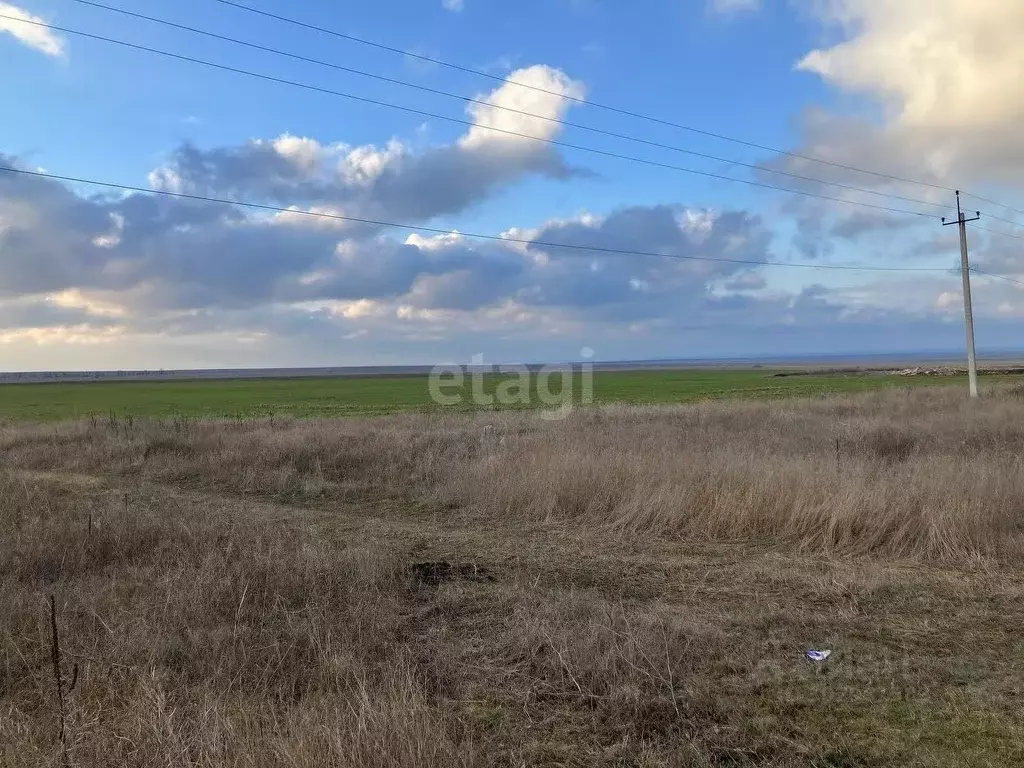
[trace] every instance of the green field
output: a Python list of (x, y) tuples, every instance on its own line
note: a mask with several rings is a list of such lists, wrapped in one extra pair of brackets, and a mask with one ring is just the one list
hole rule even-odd
[[(52, 420), (97, 416), (240, 418), (281, 415), (316, 417), (382, 414), (408, 410), (474, 409), (470, 379), (460, 388), (445, 389), (448, 394), (461, 392), (462, 405), (440, 406), (432, 401), (425, 376), (384, 376), (293, 379), (153, 381), (13, 384), (0, 385), (0, 419), (15, 421)], [(906, 386), (967, 384), (961, 377), (904, 377), (864, 374), (822, 374), (780, 377), (770, 370), (677, 370), (659, 371), (600, 372), (594, 375), (593, 394), (595, 403), (668, 403), (720, 398), (752, 397), (761, 398), (804, 396)], [(509, 377), (483, 376), (483, 391), (491, 395)], [(556, 375), (547, 388), (555, 395), (560, 391), (561, 378)], [(536, 377), (531, 382), (530, 403), (538, 404)], [(581, 381), (578, 375), (572, 382), (575, 400), (579, 400)]]

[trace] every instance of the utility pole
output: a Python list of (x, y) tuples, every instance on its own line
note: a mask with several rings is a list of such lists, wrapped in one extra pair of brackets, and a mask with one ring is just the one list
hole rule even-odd
[(971, 398), (978, 398), (977, 367), (970, 278), (970, 268), (968, 255), (967, 234), (966, 224), (980, 219), (980, 211), (976, 211), (975, 217), (967, 219), (961, 208), (960, 191), (956, 191), (958, 217), (956, 222), (947, 222), (944, 216), (942, 219), (943, 227), (955, 223), (959, 225), (961, 260), (961, 270), (966, 332), (966, 343), (968, 362), (969, 389)]

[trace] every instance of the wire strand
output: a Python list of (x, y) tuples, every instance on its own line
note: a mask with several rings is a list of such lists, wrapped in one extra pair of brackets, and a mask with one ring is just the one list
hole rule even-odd
[(678, 254), (563, 243), (508, 236), (456, 231), (445, 229), (315, 211), (195, 194), (162, 190), (5, 166), (0, 166), (0, 172), (95, 186), (123, 191), (157, 195), (179, 199), (236, 206), (266, 211), (429, 233), (449, 236), (455, 234), (466, 238), (546, 248), (558, 248), (578, 251), (675, 259), (679, 260), (748, 265), (762, 267), (782, 267), (827, 270), (908, 273), (924, 273), (949, 272), (947, 268), (909, 267), (876, 267), (849, 265), (769, 262), (754, 260), (721, 258), (684, 254)]
[(101, 9), (198, 35), (320, 66), (465, 102), (483, 106), (579, 130), (718, 162), (782, 176), (802, 181), (910, 203), (944, 209), (948, 209), (948, 205), (878, 190), (868, 189), (849, 184), (830, 181), (702, 152), (603, 129), (562, 119), (541, 115), (488, 101), (414, 83), (298, 54), (288, 51), (228, 36), (191, 26), (89, 0), (71, 0), (83, 5)]
[(1005, 223), (1018, 227), (1024, 226), (1024, 224), (1019, 223), (1013, 220), (1012, 220), (989, 214), (984, 215), (986, 218)]
[[(749, 141), (598, 102), (589, 101), (579, 98), (568, 96), (569, 100), (582, 104), (587, 104), (595, 108), (720, 140), (793, 158), (865, 174), (878, 178), (950, 192), (955, 189), (942, 185), (856, 167), (812, 156), (779, 149)], [(503, 78), (481, 70), (445, 61), (429, 56), (408, 51), (328, 28), (270, 12), (232, 0), (212, 0), (224, 5), (352, 42), (387, 51), (435, 65), (500, 82), (505, 82), (535, 91), (555, 95), (563, 95), (542, 87)]]
[[(664, 119), (611, 105), (570, 96), (564, 96), (569, 100), (595, 108), (708, 137), (792, 158), (868, 175), (877, 178), (909, 184), (947, 192), (955, 192), (953, 187), (849, 165), (810, 155), (788, 151), (727, 135)], [(394, 53), (435, 65), (551, 95), (563, 95), (542, 87), (507, 79), (481, 70), (449, 62), (433, 57), (401, 49), (371, 40), (270, 12), (232, 0), (212, 0), (223, 5), (359, 44)], [(966, 191), (961, 192), (966, 195), (988, 204), (1002, 207), (1024, 217), (1024, 211)], [(910, 200), (896, 195), (889, 196), (897, 199)], [(936, 203), (925, 203), (931, 205), (941, 205)]]
[(0, 14), (0, 19), (6, 19), (150, 53), (174, 59), (311, 91), (353, 100), (363, 103), (395, 109), (409, 113), (491, 131), (532, 141), (619, 159), (703, 177), (743, 184), (753, 187), (778, 191), (796, 195), (889, 212), (928, 218), (934, 218), (933, 214), (875, 204), (773, 185), (631, 156), (553, 139), (547, 139), (493, 126), (480, 125), (471, 121), (339, 91), (204, 60), (126, 41), (46, 23)]
[[(980, 196), (969, 192), (962, 192), (963, 195), (971, 197), (981, 202), (999, 207), (1011, 211), (1020, 215), (1024, 215), (1024, 210), (1017, 209), (1003, 204), (985, 197)], [(1017, 224), (1018, 223), (1004, 219), (1000, 219), (1009, 223)], [(990, 218), (999, 218), (994, 216)]]
[(1022, 286), (1024, 286), (1024, 282), (1008, 276), (990, 272), (973, 267), (972, 266), (971, 271), (985, 276), (999, 279)]
[(992, 234), (999, 235), (1013, 239), (1024, 240), (1024, 236), (1016, 235), (1015, 234), (976, 225), (974, 229)]

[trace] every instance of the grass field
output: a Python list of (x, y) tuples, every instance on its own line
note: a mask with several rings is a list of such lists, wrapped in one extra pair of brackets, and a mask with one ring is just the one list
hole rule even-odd
[[(402, 414), (371, 418), (220, 421), (114, 419), (0, 425), (0, 764), (6, 768), (179, 768), (490, 768), (494, 766), (723, 768), (1004, 768), (1024, 764), (1024, 399), (1019, 388), (993, 386), (979, 403), (943, 386), (814, 398), (585, 408), (556, 423), (531, 412)], [(805, 659), (807, 648), (834, 651), (824, 664)]]
[[(164, 418), (178, 416), (225, 418), (288, 415), (318, 417), (386, 414), (395, 412), (438, 410), (430, 396), (426, 377), (408, 376), (400, 377), (358, 377), (317, 379), (221, 380), (15, 384), (0, 385), (0, 420), (57, 420), (109, 414)], [(684, 402), (715, 398), (755, 397), (760, 398), (795, 397), (931, 384), (967, 386), (962, 377), (904, 377), (881, 375), (805, 375), (779, 378), (767, 370), (669, 371), (601, 372), (594, 375), (594, 400), (598, 403), (622, 402), (642, 404)], [(504, 378), (484, 376), (484, 391), (492, 395)], [(471, 384), (468, 378), (462, 387), (466, 408), (472, 408), (470, 394)], [(578, 394), (582, 385), (578, 376), (573, 380), (573, 391)], [(557, 393), (560, 379), (556, 378), (550, 386)]]

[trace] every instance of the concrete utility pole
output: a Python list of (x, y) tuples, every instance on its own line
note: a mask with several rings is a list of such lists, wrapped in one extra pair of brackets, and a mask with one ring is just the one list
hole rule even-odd
[(980, 211), (976, 211), (975, 217), (967, 219), (961, 208), (960, 197), (960, 191), (956, 191), (958, 217), (956, 222), (947, 222), (944, 216), (942, 220), (943, 226), (954, 224), (959, 224), (961, 264), (966, 333), (966, 343), (968, 362), (969, 388), (971, 398), (978, 398), (977, 367), (970, 278), (970, 268), (968, 255), (967, 234), (966, 224), (980, 219)]

